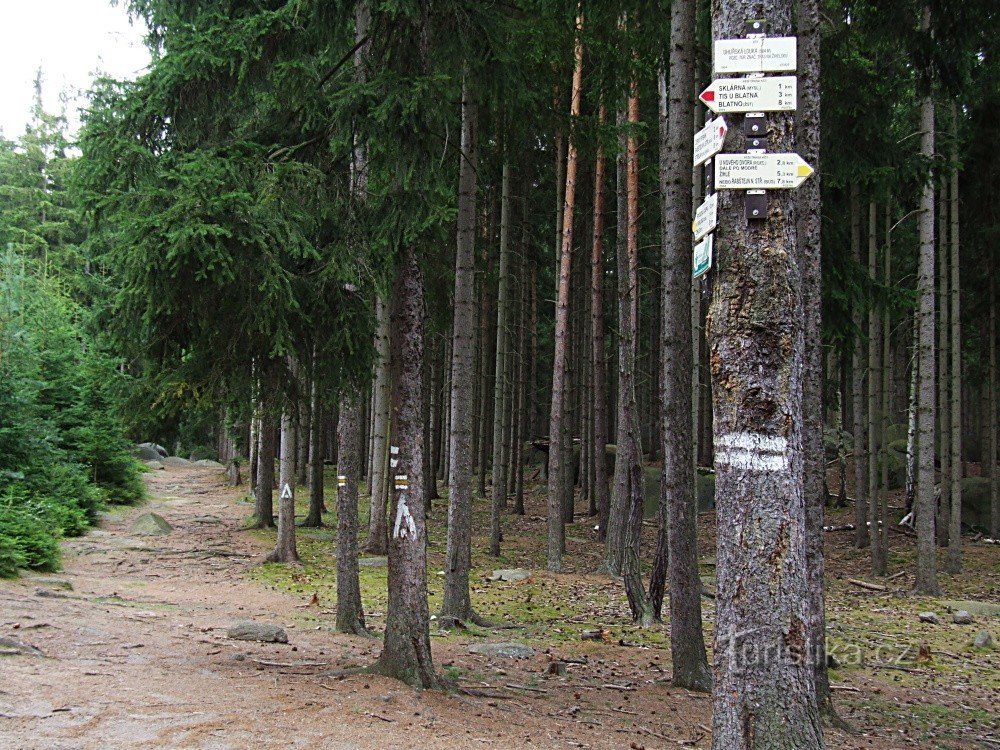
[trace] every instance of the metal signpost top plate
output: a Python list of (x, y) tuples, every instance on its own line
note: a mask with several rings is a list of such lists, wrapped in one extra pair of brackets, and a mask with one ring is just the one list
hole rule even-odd
[(797, 67), (797, 37), (757, 37), (742, 39), (714, 40), (713, 69), (715, 73), (746, 73), (795, 71)]
[(778, 111), (794, 111), (797, 106), (797, 80), (795, 76), (778, 76), (766, 78), (737, 78), (717, 79), (700, 94), (699, 99), (713, 112), (739, 113)]

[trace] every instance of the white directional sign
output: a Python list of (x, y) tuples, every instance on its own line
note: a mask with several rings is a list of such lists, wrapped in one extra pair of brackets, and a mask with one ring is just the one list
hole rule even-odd
[(693, 269), (692, 278), (696, 279), (705, 274), (711, 268), (712, 260), (713, 242), (714, 234), (709, 234), (700, 242), (694, 247), (693, 256)]
[(714, 230), (717, 225), (718, 203), (718, 193), (713, 193), (707, 197), (703, 203), (697, 208), (692, 227), (694, 238), (696, 242), (710, 232)]
[(280, 495), (280, 499), (290, 499), (293, 497), (292, 490), (289, 484), (285, 483), (281, 491)]
[(743, 73), (795, 71), (797, 66), (797, 41), (795, 37), (759, 37), (755, 38), (720, 40), (714, 41), (713, 69), (715, 73)]
[(694, 149), (693, 160), (694, 166), (699, 166), (722, 149), (728, 128), (724, 117), (718, 117), (707, 123), (694, 137)]
[(795, 153), (733, 154), (719, 154), (715, 162), (715, 189), (795, 189), (813, 173), (814, 169)]
[(700, 94), (699, 98), (712, 112), (739, 113), (777, 111), (794, 111), (797, 106), (797, 80), (795, 76), (779, 76), (764, 78), (732, 78), (716, 80)]

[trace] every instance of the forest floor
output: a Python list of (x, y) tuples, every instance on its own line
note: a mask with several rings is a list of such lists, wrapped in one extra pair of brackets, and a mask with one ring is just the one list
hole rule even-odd
[[(243, 529), (252, 506), (215, 471), (191, 465), (146, 474), (151, 499), (143, 508), (116, 508), (88, 535), (64, 542), (64, 573), (0, 582), (0, 694), (0, 749), (119, 748), (322, 748), (326, 750), (414, 748), (708, 748), (711, 744), (711, 698), (671, 687), (668, 625), (642, 630), (631, 625), (622, 585), (595, 573), (601, 554), (590, 519), (581, 516), (568, 531), (567, 574), (544, 573), (545, 526), (541, 486), (527, 495), (528, 516), (505, 518), (505, 554), (499, 561), (488, 557), (480, 534), (474, 540), (473, 600), (482, 616), (507, 628), (432, 631), (435, 665), (456, 684), (482, 693), (416, 691), (390, 679), (362, 674), (344, 677), (336, 671), (373, 663), (381, 641), (333, 633), (334, 567), (331, 529), (300, 529), (301, 567), (262, 564), (274, 534)], [(912, 596), (913, 538), (893, 532), (890, 566), (896, 577), (879, 582), (868, 576), (867, 553), (852, 548), (852, 532), (826, 533), (828, 588), (827, 609), (831, 649), (843, 666), (831, 671), (836, 707), (858, 734), (827, 729), (829, 748), (1000, 748), (1000, 651), (972, 648), (971, 641), (984, 628), (1000, 641), (1000, 616), (977, 613), (973, 625), (952, 624), (951, 601), (1000, 602), (1000, 550), (970, 538), (965, 542), (966, 574), (941, 577), (942, 598)], [(377, 559), (361, 568), (367, 620), (376, 635), (384, 621), (386, 570)], [(446, 509), (442, 500), (431, 511), (430, 568), (431, 612), (440, 604)], [(244, 618), (285, 626), (289, 645), (228, 640), (226, 628)], [(534, 648), (535, 656), (519, 660), (471, 654), (470, 644), (513, 640)], [(129, 532), (132, 518), (151, 510), (175, 527), (167, 536), (138, 536)], [(703, 581), (712, 589), (714, 515), (700, 516)], [(531, 576), (520, 582), (488, 581), (493, 568), (529, 568)], [(552, 660), (569, 660), (566, 676), (547, 674)], [(476, 530), (487, 529), (485, 504), (477, 503)], [(940, 625), (919, 622), (918, 612), (936, 611)], [(704, 597), (706, 628), (714, 621), (714, 602)], [(831, 512), (828, 524), (846, 522), (850, 510)], [(603, 630), (601, 640), (582, 640), (583, 630)], [(885, 586), (885, 592), (862, 588), (851, 579)], [(41, 654), (16, 653), (17, 644), (35, 646)]]

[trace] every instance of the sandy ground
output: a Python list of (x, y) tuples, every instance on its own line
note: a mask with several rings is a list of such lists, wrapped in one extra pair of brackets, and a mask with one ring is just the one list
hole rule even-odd
[[(623, 648), (615, 644), (582, 644), (578, 652), (544, 653), (523, 661), (496, 661), (467, 653), (473, 638), (433, 639), (437, 667), (461, 667), (466, 688), (479, 688), (485, 695), (415, 691), (395, 681), (368, 675), (339, 676), (330, 672), (375, 661), (380, 641), (336, 634), (323, 627), (305, 629), (295, 614), (309, 605), (307, 598), (253, 581), (248, 574), (268, 550), (255, 534), (240, 530), (248, 509), (213, 469), (174, 467), (147, 475), (151, 500), (146, 506), (115, 515), (85, 537), (64, 542), (64, 573), (0, 582), (0, 635), (38, 648), (43, 655), (0, 655), (0, 749), (119, 748), (323, 748), (327, 750), (414, 748), (669, 748), (710, 746), (710, 698), (669, 687), (668, 653), (656, 649)], [(863, 734), (852, 736), (828, 730), (829, 748), (924, 747), (893, 727), (864, 726), (865, 714), (849, 712)], [(280, 624), (288, 630), (288, 645), (228, 640), (225, 629), (242, 618)], [(129, 532), (132, 519), (147, 510), (159, 513), (175, 528), (166, 536), (135, 536)], [(893, 685), (860, 674), (842, 687), (848, 699), (871, 690), (890, 699)], [(564, 677), (547, 676), (548, 662), (555, 657), (581, 658)], [(988, 747), (974, 740), (948, 747)], [(975, 705), (996, 705), (988, 694)], [(511, 636), (500, 632), (489, 640), (507, 640)], [(981, 726), (978, 737), (993, 730)]]

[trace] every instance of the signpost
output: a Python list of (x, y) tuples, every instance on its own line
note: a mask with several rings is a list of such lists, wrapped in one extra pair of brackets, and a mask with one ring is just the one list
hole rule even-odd
[(699, 98), (712, 112), (739, 113), (777, 111), (794, 111), (797, 106), (797, 80), (795, 76), (778, 76), (766, 78), (739, 78), (717, 79), (700, 94)]
[(707, 196), (702, 204), (697, 208), (692, 227), (694, 235), (694, 241), (697, 242), (707, 234), (715, 229), (717, 225), (718, 201), (718, 193), (713, 193)]
[(693, 166), (699, 166), (716, 154), (722, 149), (728, 127), (724, 117), (718, 117), (708, 122), (694, 137)]
[(797, 67), (797, 41), (795, 37), (761, 37), (742, 39), (717, 40), (714, 42), (713, 69), (715, 73), (743, 73), (795, 71)]
[(748, 154), (719, 154), (715, 161), (715, 190), (726, 189), (761, 190), (766, 189), (791, 189), (796, 188), (815, 171), (797, 153), (774, 153)]
[(695, 245), (694, 250), (692, 279), (696, 279), (705, 274), (711, 267), (712, 262), (713, 240), (714, 235), (708, 234), (702, 241)]

